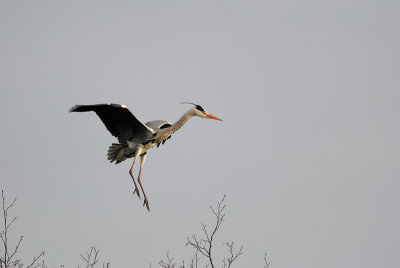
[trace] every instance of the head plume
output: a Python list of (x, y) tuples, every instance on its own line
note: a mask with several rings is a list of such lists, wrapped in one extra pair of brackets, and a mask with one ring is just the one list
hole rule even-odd
[(181, 102), (181, 104), (189, 104), (194, 105), (196, 109), (202, 112), (206, 111), (205, 110), (203, 107), (197, 104), (189, 102)]

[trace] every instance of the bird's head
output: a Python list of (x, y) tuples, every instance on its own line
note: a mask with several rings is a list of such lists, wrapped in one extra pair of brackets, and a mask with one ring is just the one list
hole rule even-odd
[(221, 121), (223, 120), (215, 116), (210, 114), (201, 106), (197, 104), (186, 102), (181, 102), (184, 104), (191, 104), (195, 106), (191, 109), (191, 110), (194, 116), (197, 116), (208, 119), (213, 119)]

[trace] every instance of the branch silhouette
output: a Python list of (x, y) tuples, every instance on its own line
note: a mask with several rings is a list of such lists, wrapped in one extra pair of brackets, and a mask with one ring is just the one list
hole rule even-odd
[[(217, 262), (216, 258), (213, 254), (213, 250), (215, 242), (216, 235), (225, 220), (226, 198), (225, 194), (222, 199), (218, 201), (216, 207), (210, 206), (210, 207), (215, 219), (214, 225), (209, 229), (205, 223), (201, 223), (202, 236), (193, 235), (187, 238), (186, 246), (193, 248), (196, 251), (187, 267), (184, 261), (177, 267), (182, 268), (198, 268), (201, 255), (206, 261), (205, 267), (215, 268)], [(240, 246), (239, 250), (235, 250), (233, 241), (224, 243), (228, 250), (228, 255), (222, 259), (222, 268), (230, 268), (233, 263), (243, 254), (243, 246)], [(162, 260), (159, 263), (162, 268), (172, 268), (176, 267), (176, 264), (173, 257), (172, 259), (167, 252), (166, 261)]]
[(35, 268), (39, 267), (43, 264), (38, 263), (39, 259), (44, 256), (45, 252), (41, 251), (38, 255), (34, 257), (31, 263), (27, 265), (23, 264), (20, 258), (17, 257), (18, 251), (21, 245), (23, 240), (23, 236), (21, 235), (18, 240), (15, 247), (10, 247), (9, 235), (9, 231), (15, 221), (16, 221), (17, 217), (15, 216), (9, 221), (9, 212), (11, 208), (15, 205), (17, 199), (14, 199), (8, 206), (6, 203), (6, 199), (4, 194), (4, 190), (1, 191), (2, 203), (2, 207), (3, 225), (0, 231), (1, 246), (0, 251), (0, 268), (24, 268), (22, 267), (31, 268)]

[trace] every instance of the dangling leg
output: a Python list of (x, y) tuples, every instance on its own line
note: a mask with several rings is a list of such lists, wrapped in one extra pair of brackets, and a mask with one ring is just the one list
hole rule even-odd
[(139, 198), (140, 199), (141, 199), (140, 192), (133, 176), (132, 172), (135, 162), (139, 155), (141, 151), (141, 149), (138, 149), (135, 154), (133, 163), (129, 172), (130, 175), (134, 183), (135, 187), (135, 189), (133, 193), (134, 194), (136, 193)]
[(147, 198), (145, 193), (143, 189), (143, 187), (141, 181), (141, 174), (142, 168), (146, 159), (147, 155), (147, 152), (145, 152), (145, 153), (141, 155), (141, 158), (140, 169), (138, 177), (138, 181), (143, 193), (144, 197), (144, 201), (143, 206), (147, 205), (146, 206), (146, 207), (150, 213), (148, 198), (147, 200)]

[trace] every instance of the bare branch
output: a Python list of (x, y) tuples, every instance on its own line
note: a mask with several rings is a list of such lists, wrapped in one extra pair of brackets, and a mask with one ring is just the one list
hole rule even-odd
[(232, 263), (241, 255), (243, 254), (243, 247), (242, 245), (237, 253), (234, 253), (234, 242), (232, 241), (231, 243), (227, 242), (223, 244), (228, 247), (229, 255), (229, 256), (223, 259), (223, 267), (226, 268), (224, 267), (230, 268)]
[(13, 252), (10, 254), (9, 258), (10, 262), (11, 260), (17, 252), (20, 245), (23, 239), (23, 236), (21, 236)]
[(264, 256), (264, 268), (269, 268), (270, 263), (267, 261), (267, 253), (265, 253)]
[[(16, 257), (20, 246), (23, 240), (23, 236), (20, 237), (13, 250), (10, 249), (8, 238), (8, 232), (13, 223), (16, 221), (17, 217), (14, 217), (10, 222), (8, 215), (9, 211), (15, 204), (17, 199), (15, 199), (8, 205), (6, 205), (5, 195), (3, 189), (1, 192), (2, 202), (3, 226), (1, 231), (0, 229), (0, 237), (2, 245), (1, 244), (0, 253), (2, 250), (2, 256), (0, 256), (0, 268), (21, 268), (25, 266), (20, 259)], [(44, 261), (42, 265), (36, 262), (46, 253), (43, 250), (41, 253), (33, 258), (33, 261), (25, 268), (36, 268), (41, 266), (45, 268)]]
[(192, 240), (188, 238), (187, 237), (187, 241), (186, 246), (189, 245), (196, 249), (196, 252), (200, 252), (203, 256), (208, 257), (209, 255), (208, 251), (205, 246), (206, 242), (207, 241), (203, 239), (199, 240), (197, 238), (194, 234), (192, 237)]
[[(37, 261), (43, 256), (44, 256), (45, 252), (43, 251), (41, 251), (41, 253), (35, 257), (34, 258), (30, 265), (27, 266), (27, 268), (34, 267), (40, 267), (41, 264), (36, 264)], [(42, 268), (44, 264), (45, 263), (43, 263)], [(36, 266), (33, 266), (34, 265)]]
[(176, 263), (172, 262), (174, 261), (174, 258), (170, 258), (169, 253), (168, 251), (166, 254), (166, 260), (161, 260), (159, 263), (161, 267), (166, 268), (174, 268), (176, 264)]
[[(6, 228), (7, 230), (10, 226), (11, 225), (12, 225), (14, 221), (15, 221), (17, 217), (14, 217), (11, 222), (7, 224)], [(9, 208), (10, 208), (10, 207), (9, 206)], [(6, 213), (6, 215), (7, 215), (7, 214)]]
[[(98, 251), (95, 247), (91, 247), (90, 250), (91, 251), (86, 251), (86, 255), (85, 257), (82, 253), (81, 255), (82, 259), (86, 262), (86, 268), (93, 268), (98, 261), (99, 261), (98, 258), (99, 249)], [(104, 264), (103, 265), (104, 267)]]
[[(198, 263), (198, 253), (200, 253), (208, 259), (208, 264), (205, 266), (208, 267), (209, 265), (213, 268), (215, 268), (214, 261), (212, 253), (213, 244), (215, 236), (217, 232), (220, 228), (222, 224), (225, 220), (225, 216), (224, 211), (226, 207), (225, 200), (226, 196), (225, 194), (220, 202), (219, 200), (216, 208), (210, 206), (211, 211), (215, 217), (215, 224), (210, 232), (205, 224), (201, 223), (202, 230), (205, 238), (198, 239), (194, 234), (190, 239), (188, 236), (186, 245), (188, 245), (196, 249), (196, 253), (194, 258), (192, 261), (192, 267), (197, 267)], [(230, 253), (229, 257), (223, 259), (224, 267), (229, 267), (239, 256), (243, 254), (242, 251), (243, 247), (236, 253), (233, 252), (233, 242), (229, 243), (225, 243), (228, 247)]]
[[(191, 261), (190, 266), (189, 268), (198, 268), (199, 256), (198, 257), (199, 250), (196, 250), (196, 251)], [(184, 268), (183, 266), (182, 268)]]

